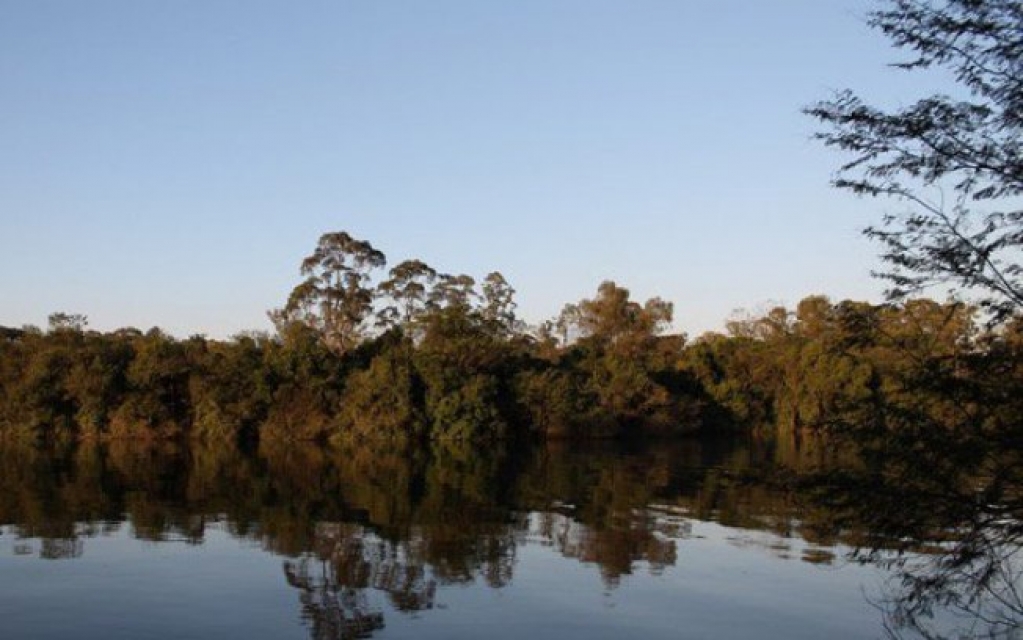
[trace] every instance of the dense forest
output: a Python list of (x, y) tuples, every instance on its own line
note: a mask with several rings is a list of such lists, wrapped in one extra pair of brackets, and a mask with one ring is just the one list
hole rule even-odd
[(669, 332), (674, 307), (661, 299), (632, 301), (628, 290), (612, 282), (602, 282), (593, 298), (566, 305), (558, 317), (533, 328), (517, 319), (513, 287), (496, 271), (478, 283), (471, 276), (441, 274), (419, 260), (405, 260), (385, 273), (386, 257), (368, 243), (341, 232), (325, 234), (301, 268), (304, 278), (280, 309), (270, 312), (276, 333), (239, 335), (227, 341), (195, 336), (180, 341), (158, 330), (90, 331), (83, 316), (56, 313), (47, 330), (3, 328), (0, 337), (0, 434), (7, 438), (47, 441), (75, 438), (191, 438), (220, 442), (301, 440), (335, 442), (383, 438), (407, 443), (552, 438), (662, 437), (693, 433), (755, 431), (769, 435), (912, 427), (933, 423), (991, 431), (1019, 416), (1023, 369), (1023, 322), (1015, 316), (991, 326), (981, 324), (977, 309), (962, 303), (915, 299), (880, 305), (810, 296), (795, 306), (730, 321), (725, 332), (692, 339)]

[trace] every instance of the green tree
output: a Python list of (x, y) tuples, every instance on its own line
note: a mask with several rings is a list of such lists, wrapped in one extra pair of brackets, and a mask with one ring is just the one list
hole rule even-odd
[(347, 377), (340, 403), (341, 407), (338, 418), (340, 428), (334, 439), (339, 441), (356, 440), (387, 439), (415, 446), (420, 445), (425, 431), (423, 384), (413, 365), (413, 361), (408, 348), (412, 344), (409, 339), (389, 332), (374, 343), (379, 350), (366, 368), (356, 371)]
[(509, 337), (515, 333), (518, 323), (515, 312), (517, 305), (514, 299), (515, 291), (500, 272), (495, 271), (487, 275), (482, 284), (483, 304), (482, 313), (484, 322), (488, 324), (492, 331), (500, 337)]
[(191, 419), (191, 408), (188, 386), (191, 368), (184, 345), (155, 328), (132, 342), (134, 356), (126, 372), (127, 389), (124, 401), (112, 415), (109, 433), (115, 437), (131, 437), (158, 438), (182, 435)]
[(578, 366), (586, 373), (586, 392), (597, 399), (583, 427), (591, 435), (611, 435), (642, 426), (661, 432), (686, 427), (683, 407), (689, 399), (685, 393), (673, 394), (673, 390), (682, 390), (679, 381), (674, 379), (677, 361), (681, 356), (682, 336), (673, 341), (660, 336), (669, 326), (672, 318), (672, 304), (655, 297), (642, 304), (630, 299), (630, 290), (606, 280), (599, 287), (596, 296), (565, 307), (562, 316), (565, 334), (580, 336), (573, 349), (579, 356)]
[(415, 355), (415, 367), (421, 376), (425, 389), (425, 409), (430, 421), (430, 438), (445, 440), (477, 440), (505, 436), (508, 428), (507, 408), (510, 403), (507, 396), (509, 357), (509, 345), (498, 338), (480, 321), (480, 315), (469, 307), (461, 286), (455, 283), (452, 303), (434, 311), (427, 317), (423, 341)]
[(29, 333), (21, 342), (16, 352), (4, 355), (12, 355), (18, 369), (10, 372), (11, 378), (6, 385), (5, 394), (8, 400), (7, 421), (7, 434), (47, 441), (73, 434), (74, 403), (64, 384), (64, 377), (71, 364), (69, 348), (54, 341), (52, 337)]
[(413, 326), (431, 306), (430, 293), (438, 274), (434, 269), (419, 259), (404, 260), (389, 271), (389, 278), (378, 286), (378, 291), (393, 302), (378, 313), (378, 324), (385, 329), (401, 326), (411, 333)]
[(112, 412), (122, 403), (127, 386), (127, 371), (133, 357), (133, 351), (130, 342), (113, 336), (90, 333), (84, 336), (74, 347), (71, 357), (71, 365), (66, 374), (66, 387), (75, 407), (75, 420), (80, 434), (93, 437), (101, 435), (107, 430)]
[(339, 364), (337, 355), (329, 350), (317, 331), (303, 323), (292, 323), (286, 327), (281, 341), (269, 344), (264, 357), (271, 397), (266, 419), (259, 427), (259, 441), (323, 440), (329, 435), (332, 416), (336, 412), (345, 372)]
[(432, 309), (440, 308), (459, 309), (468, 314), (474, 308), (479, 296), (475, 289), (476, 282), (474, 278), (465, 274), (456, 275), (442, 274), (437, 277), (436, 282), (429, 295), (429, 303)]
[(386, 265), (386, 257), (368, 242), (355, 239), (346, 232), (333, 232), (322, 235), (314, 252), (303, 260), (300, 272), (307, 278), (293, 289), (284, 308), (269, 314), (279, 330), (290, 322), (303, 322), (318, 331), (325, 344), (335, 353), (346, 353), (356, 346), (364, 336), (364, 322), (372, 310), (375, 292), (369, 285), (371, 272)]
[(192, 370), (189, 387), (194, 416), (190, 436), (210, 442), (230, 443), (253, 436), (258, 425), (265, 419), (272, 389), (268, 381), (268, 372), (265, 363), (267, 351), (276, 347), (267, 336), (256, 335), (238, 335), (227, 342), (210, 341), (202, 343), (202, 349), (192, 349)]
[(652, 298), (642, 305), (630, 299), (630, 291), (611, 281), (604, 281), (599, 287), (595, 298), (581, 301), (578, 305), (566, 307), (566, 312), (572, 316), (579, 334), (600, 344), (624, 347), (632, 343), (648, 340), (661, 333), (671, 324), (674, 305), (659, 298)]

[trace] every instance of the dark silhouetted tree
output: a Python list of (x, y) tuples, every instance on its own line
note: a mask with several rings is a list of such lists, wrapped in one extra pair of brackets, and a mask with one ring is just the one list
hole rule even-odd
[(430, 308), (430, 293), (434, 282), (437, 278), (437, 272), (427, 264), (417, 259), (403, 261), (389, 271), (389, 278), (378, 286), (379, 292), (391, 300), (392, 304), (385, 307), (379, 312), (378, 323), (383, 329), (400, 326), (411, 333), (415, 322)]
[(364, 336), (364, 321), (372, 310), (375, 291), (369, 285), (370, 273), (386, 264), (385, 256), (368, 242), (355, 239), (345, 232), (333, 232), (322, 235), (314, 252), (302, 261), (301, 272), (307, 278), (292, 290), (284, 309), (270, 313), (279, 330), (290, 322), (301, 322), (317, 330), (328, 347), (338, 353), (349, 352)]
[(826, 127), (815, 136), (827, 145), (849, 153), (853, 158), (841, 167), (833, 184), (858, 194), (894, 197), (909, 205), (904, 213), (886, 216), (882, 225), (868, 228), (865, 233), (883, 244), (888, 269), (879, 275), (891, 282), (890, 295), (896, 299), (932, 285), (947, 285), (956, 291), (970, 291), (997, 322), (1023, 305), (1023, 284), (1019, 253), (1023, 245), (1023, 214), (1018, 196), (1023, 195), (1023, 4), (1017, 0), (890, 0), (884, 9), (869, 14), (868, 25), (883, 32), (895, 46), (912, 52), (913, 58), (893, 66), (907, 70), (935, 68), (950, 71), (963, 95), (931, 95), (897, 111), (876, 108), (848, 90), (805, 110)]

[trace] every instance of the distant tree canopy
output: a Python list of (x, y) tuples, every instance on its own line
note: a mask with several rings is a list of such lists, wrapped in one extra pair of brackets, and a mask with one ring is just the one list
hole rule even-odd
[(301, 322), (317, 331), (326, 345), (336, 353), (345, 353), (354, 347), (364, 335), (364, 324), (373, 307), (374, 290), (367, 286), (372, 271), (386, 265), (386, 257), (367, 242), (355, 239), (345, 232), (335, 232), (322, 235), (314, 252), (303, 260), (300, 272), (307, 278), (293, 289), (283, 309), (271, 312), (270, 316), (279, 329), (290, 322)]
[(499, 271), (483, 277), (443, 274), (416, 258), (402, 261), (385, 273), (385, 256), (366, 242), (340, 232), (325, 234), (302, 266), (303, 280), (274, 315), (277, 335), (247, 334), (223, 342), (198, 336), (179, 341), (158, 330), (125, 329), (105, 334), (88, 329), (84, 315), (54, 313), (48, 329), (0, 329), (0, 436), (50, 441), (68, 438), (165, 438), (186, 436), (206, 440), (308, 440), (341, 442), (381, 438), (408, 444), (505, 439), (673, 436), (690, 433), (747, 430), (786, 435), (815, 431), (844, 432), (898, 422), (896, 415), (910, 416), (942, 424), (962, 423), (967, 415), (994, 432), (1010, 418), (1021, 377), (1022, 323), (1017, 317), (995, 328), (977, 326), (977, 309), (966, 304), (918, 299), (883, 306), (811, 295), (792, 309), (781, 307), (728, 323), (728, 334), (709, 334), (691, 341), (670, 331), (674, 305), (658, 298), (635, 302), (628, 289), (609, 281), (600, 284), (593, 297), (567, 304), (558, 317), (531, 328), (517, 317), (514, 289)]

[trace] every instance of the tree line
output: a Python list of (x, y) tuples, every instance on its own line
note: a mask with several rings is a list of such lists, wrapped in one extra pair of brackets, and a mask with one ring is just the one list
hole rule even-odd
[(796, 306), (729, 321), (726, 332), (696, 338), (669, 333), (674, 307), (658, 297), (640, 303), (615, 282), (602, 282), (594, 296), (566, 306), (557, 317), (532, 328), (517, 318), (514, 288), (496, 271), (477, 282), (472, 276), (441, 274), (420, 260), (405, 260), (385, 272), (386, 257), (369, 243), (338, 232), (325, 234), (301, 266), (303, 277), (282, 308), (269, 312), (277, 331), (218, 340), (195, 336), (180, 341), (159, 330), (91, 331), (83, 316), (57, 313), (45, 331), (33, 327), (0, 329), (0, 436), (45, 441), (75, 438), (191, 438), (228, 442), (270, 440), (343, 441), (384, 438), (415, 444), (425, 441), (650, 436), (749, 430), (786, 434), (859, 428), (892, 418), (900, 407), (953, 418), (998, 409), (1003, 415), (982, 416), (989, 423), (1010, 417), (1014, 402), (987, 402), (993, 393), (1003, 400), (1019, 385), (1023, 324), (1016, 316), (991, 327), (978, 322), (977, 309), (962, 303), (915, 299), (880, 305), (810, 296)]
[[(301, 265), (302, 280), (272, 317), (277, 333), (216, 341), (198, 337), (177, 341), (159, 331), (88, 332), (81, 317), (56, 313), (49, 330), (0, 328), (0, 435), (46, 440), (79, 436), (164, 438), (345, 440), (384, 437), (408, 442), (543, 437), (602, 437), (752, 429), (797, 434), (810, 430), (860, 434), (860, 445), (898, 433), (952, 433), (957, 452), (970, 438), (987, 448), (1020, 441), (1013, 423), (1020, 413), (1023, 214), (1018, 204), (1023, 193), (1023, 76), (1019, 73), (1023, 39), (1023, 4), (1017, 0), (889, 0), (870, 13), (866, 22), (911, 56), (896, 68), (944, 70), (957, 86), (957, 96), (937, 93), (895, 110), (876, 107), (848, 90), (803, 110), (822, 126), (815, 137), (849, 157), (835, 175), (834, 186), (865, 196), (889, 198), (899, 208), (864, 233), (881, 243), (890, 302), (879, 305), (814, 297), (730, 325), (728, 333), (690, 340), (667, 333), (674, 308), (664, 300), (633, 301), (625, 288), (610, 282), (539, 327), (526, 328), (515, 315), (514, 290), (498, 271), (478, 282), (469, 275), (440, 273), (420, 260), (404, 260), (388, 271), (384, 253), (344, 232), (326, 233)], [(918, 297), (936, 287), (948, 289), (948, 303)]]

